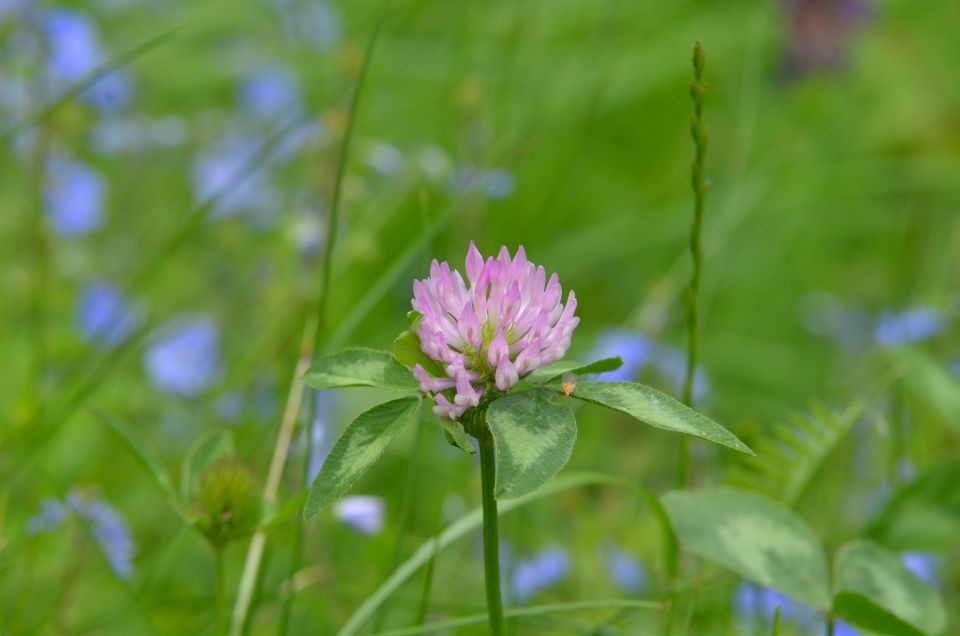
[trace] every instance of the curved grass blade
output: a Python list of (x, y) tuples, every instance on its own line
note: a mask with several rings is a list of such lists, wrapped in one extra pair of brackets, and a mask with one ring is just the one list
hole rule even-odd
[[(550, 604), (531, 607), (509, 609), (504, 611), (505, 618), (521, 618), (595, 609), (634, 609), (657, 610), (662, 609), (662, 603), (653, 601), (622, 599), (605, 599), (597, 600)], [(400, 629), (379, 633), (378, 636), (415, 636), (428, 633), (440, 632), (457, 628), (483, 623), (487, 621), (487, 613), (467, 616), (460, 618), (426, 624), (414, 627)]]
[[(383, 603), (437, 553), (481, 527), (482, 523), (482, 509), (475, 508), (452, 523), (439, 534), (423, 542), (409, 559), (404, 562), (362, 603), (338, 632), (336, 636), (353, 636), (374, 614)], [(643, 498), (657, 518), (663, 534), (665, 555), (669, 555), (676, 543), (672, 527), (662, 506), (652, 493), (638, 485), (617, 476), (600, 473), (569, 473), (558, 477), (537, 490), (521, 497), (501, 502), (497, 509), (500, 515), (542, 498), (577, 487), (592, 485), (607, 485), (621, 487), (639, 494)], [(675, 570), (676, 566), (668, 563), (668, 570)]]
[(92, 71), (82, 79), (69, 87), (66, 91), (46, 106), (20, 120), (0, 134), (0, 143), (4, 143), (11, 137), (46, 120), (60, 109), (80, 95), (103, 77), (114, 71), (129, 65), (142, 56), (170, 39), (176, 32), (179, 27), (173, 27), (155, 35), (119, 54), (100, 67)]

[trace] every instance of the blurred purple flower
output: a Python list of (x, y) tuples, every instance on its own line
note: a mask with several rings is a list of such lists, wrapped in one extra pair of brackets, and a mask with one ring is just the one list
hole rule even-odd
[(200, 317), (185, 321), (175, 320), (161, 328), (157, 338), (144, 354), (144, 365), (152, 383), (160, 391), (186, 397), (194, 397), (206, 390), (220, 377), (220, 330), (216, 321), (208, 317)]
[(523, 604), (538, 593), (556, 584), (568, 575), (572, 565), (570, 557), (566, 550), (559, 546), (550, 546), (540, 551), (531, 558), (520, 560), (516, 563), (512, 573), (511, 588), (512, 596), (517, 604)]
[(930, 339), (940, 333), (944, 327), (944, 319), (942, 314), (938, 309), (927, 306), (918, 306), (898, 312), (894, 311), (884, 311), (877, 319), (874, 335), (878, 342), (887, 346), (895, 346), (919, 342)]
[(619, 369), (599, 374), (600, 379), (607, 381), (628, 381), (636, 379), (638, 373), (650, 360), (654, 351), (654, 343), (642, 334), (626, 329), (608, 329), (599, 336), (593, 349), (587, 357), (588, 361), (617, 356), (622, 358), (623, 364)]
[(76, 321), (83, 336), (86, 340), (110, 347), (118, 345), (130, 335), (136, 324), (136, 313), (123, 296), (121, 290), (114, 285), (105, 281), (94, 281), (86, 285), (81, 292), (76, 314)]
[(256, 70), (244, 79), (238, 90), (238, 97), (242, 110), (251, 116), (269, 122), (281, 121), (297, 115), (302, 111), (302, 100), (297, 78), (291, 70), (278, 66), (272, 66)]
[(358, 532), (369, 535), (379, 534), (383, 528), (385, 507), (384, 501), (381, 497), (373, 496), (357, 495), (342, 498), (334, 507), (334, 516), (338, 519)]
[(248, 136), (232, 135), (222, 140), (194, 162), (192, 179), (195, 202), (200, 203), (216, 199), (212, 212), (214, 217), (223, 217), (238, 214), (253, 214), (271, 209), (276, 201), (276, 193), (268, 182), (261, 168), (253, 165), (263, 145), (257, 140)]
[(921, 552), (908, 552), (901, 555), (901, 561), (915, 576), (932, 587), (939, 588), (940, 584), (938, 573), (941, 563), (941, 559), (935, 555)]
[(742, 582), (736, 589), (734, 595), (734, 607), (739, 620), (752, 630), (766, 630), (772, 621), (777, 607), (779, 604), (782, 620), (793, 624), (806, 633), (812, 633), (820, 622), (816, 608), (794, 600), (771, 588), (765, 588), (749, 582)]
[(103, 201), (104, 197), (104, 184), (101, 175), (84, 164), (65, 155), (56, 153), (47, 162), (44, 190), (44, 202), (48, 218), (54, 232), (63, 236), (77, 236), (99, 229), (104, 221)]
[(788, 31), (785, 66), (788, 75), (801, 75), (815, 71), (832, 70), (842, 65), (845, 51), (855, 31), (873, 15), (873, 4), (868, 0), (784, 0)]
[(611, 579), (616, 583), (622, 593), (630, 595), (638, 593), (647, 583), (647, 572), (641, 560), (635, 555), (624, 550), (615, 545), (609, 545), (602, 548), (602, 559), (606, 570)]

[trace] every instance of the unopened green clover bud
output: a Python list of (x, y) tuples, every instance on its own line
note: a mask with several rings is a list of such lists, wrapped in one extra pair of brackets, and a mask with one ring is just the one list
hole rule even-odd
[(214, 547), (220, 548), (232, 541), (248, 536), (256, 529), (261, 517), (260, 487), (257, 478), (249, 467), (238, 459), (226, 458), (218, 461), (207, 469), (200, 475), (193, 505), (197, 518), (197, 527), (208, 539)]

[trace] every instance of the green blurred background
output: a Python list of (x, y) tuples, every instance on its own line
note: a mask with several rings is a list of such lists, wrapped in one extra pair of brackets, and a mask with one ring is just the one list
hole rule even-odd
[[(431, 257), (461, 265), (470, 239), (486, 254), (520, 245), (578, 295), (581, 320), (570, 354), (584, 360), (612, 341), (635, 359), (639, 379), (677, 396), (686, 338), (685, 288), (689, 280), (691, 49), (700, 40), (706, 51), (709, 196), (705, 218), (700, 408), (758, 449), (775, 425), (819, 402), (836, 409), (862, 398), (864, 418), (826, 457), (797, 506), (831, 548), (860, 533), (902, 484), (960, 449), (956, 403), (960, 255), (960, 8), (950, 1), (545, 1), (225, 2), (221, 0), (98, 0), (65, 4), (0, 1), (0, 235), (2, 239), (0, 372), (0, 569), (2, 634), (210, 634), (214, 563), (200, 536), (185, 528), (133, 458), (92, 411), (120, 417), (149, 441), (175, 478), (192, 443), (212, 431), (229, 430), (240, 456), (264, 480), (306, 322), (315, 312), (340, 149), (366, 50), (371, 50), (347, 155), (322, 350), (355, 344), (385, 349), (405, 326), (413, 277), (425, 277)], [(457, 515), (480, 502), (474, 461), (446, 446), (434, 419), (426, 417), (419, 432), (401, 438), (357, 490), (384, 498), (384, 528), (363, 533), (331, 512), (301, 528), (297, 513), (271, 531), (248, 633), (276, 633), (291, 579), (295, 590), (287, 633), (331, 634), (402, 558)], [(542, 602), (622, 595), (605, 566), (605, 546), (616, 545), (636, 556), (648, 576), (630, 595), (655, 599), (662, 588), (656, 527), (641, 501), (621, 490), (592, 488), (548, 498), (503, 518), (502, 533), (516, 559), (556, 544), (570, 555), (564, 575), (535, 596)], [(673, 487), (676, 438), (584, 407), (571, 468), (615, 472), (661, 493)], [(30, 531), (45, 499), (61, 500), (75, 489), (116, 509), (130, 529), (132, 567), (121, 577), (77, 526)], [(432, 619), (484, 611), (478, 537), (473, 537), (438, 555), (429, 610)], [(739, 604), (736, 578), (717, 574), (693, 601), (688, 634), (751, 633), (757, 618)], [(656, 613), (615, 613), (592, 611), (525, 622), (517, 633), (654, 633), (661, 619)], [(954, 631), (960, 629), (960, 539), (926, 543), (909, 535), (887, 544), (934, 554)], [(125, 314), (116, 308), (91, 329), (90, 282), (117, 289), (136, 326), (107, 338), (101, 322)], [(323, 445), (380, 395), (346, 389), (322, 407)], [(151, 353), (190, 316), (207, 322), (209, 337), (172, 353), (174, 371), (152, 367)], [(731, 453), (695, 446), (694, 486), (738, 479)], [(905, 343), (940, 371), (938, 394), (927, 377), (900, 381), (893, 346)], [(408, 625), (422, 596), (419, 577), (390, 599), (382, 627)], [(283, 501), (301, 491), (308, 438), (298, 428), (281, 489)], [(62, 96), (99, 67), (124, 78), (114, 89)], [(248, 543), (242, 540), (225, 551), (231, 605)], [(57, 155), (86, 166), (76, 193), (58, 182)], [(96, 220), (64, 231), (85, 197), (96, 199)], [(803, 624), (786, 622), (782, 633), (803, 633)], [(163, 376), (194, 370), (194, 382)], [(687, 574), (716, 569), (691, 562)]]

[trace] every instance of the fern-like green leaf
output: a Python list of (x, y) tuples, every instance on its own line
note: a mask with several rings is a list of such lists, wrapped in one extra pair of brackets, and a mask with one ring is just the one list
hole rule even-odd
[(786, 421), (773, 425), (764, 436), (750, 442), (757, 455), (738, 457), (731, 470), (730, 483), (761, 492), (781, 501), (791, 507), (795, 506), (827, 459), (849, 433), (864, 412), (865, 404), (857, 399), (843, 409), (832, 410), (816, 402), (807, 415), (794, 415)]

